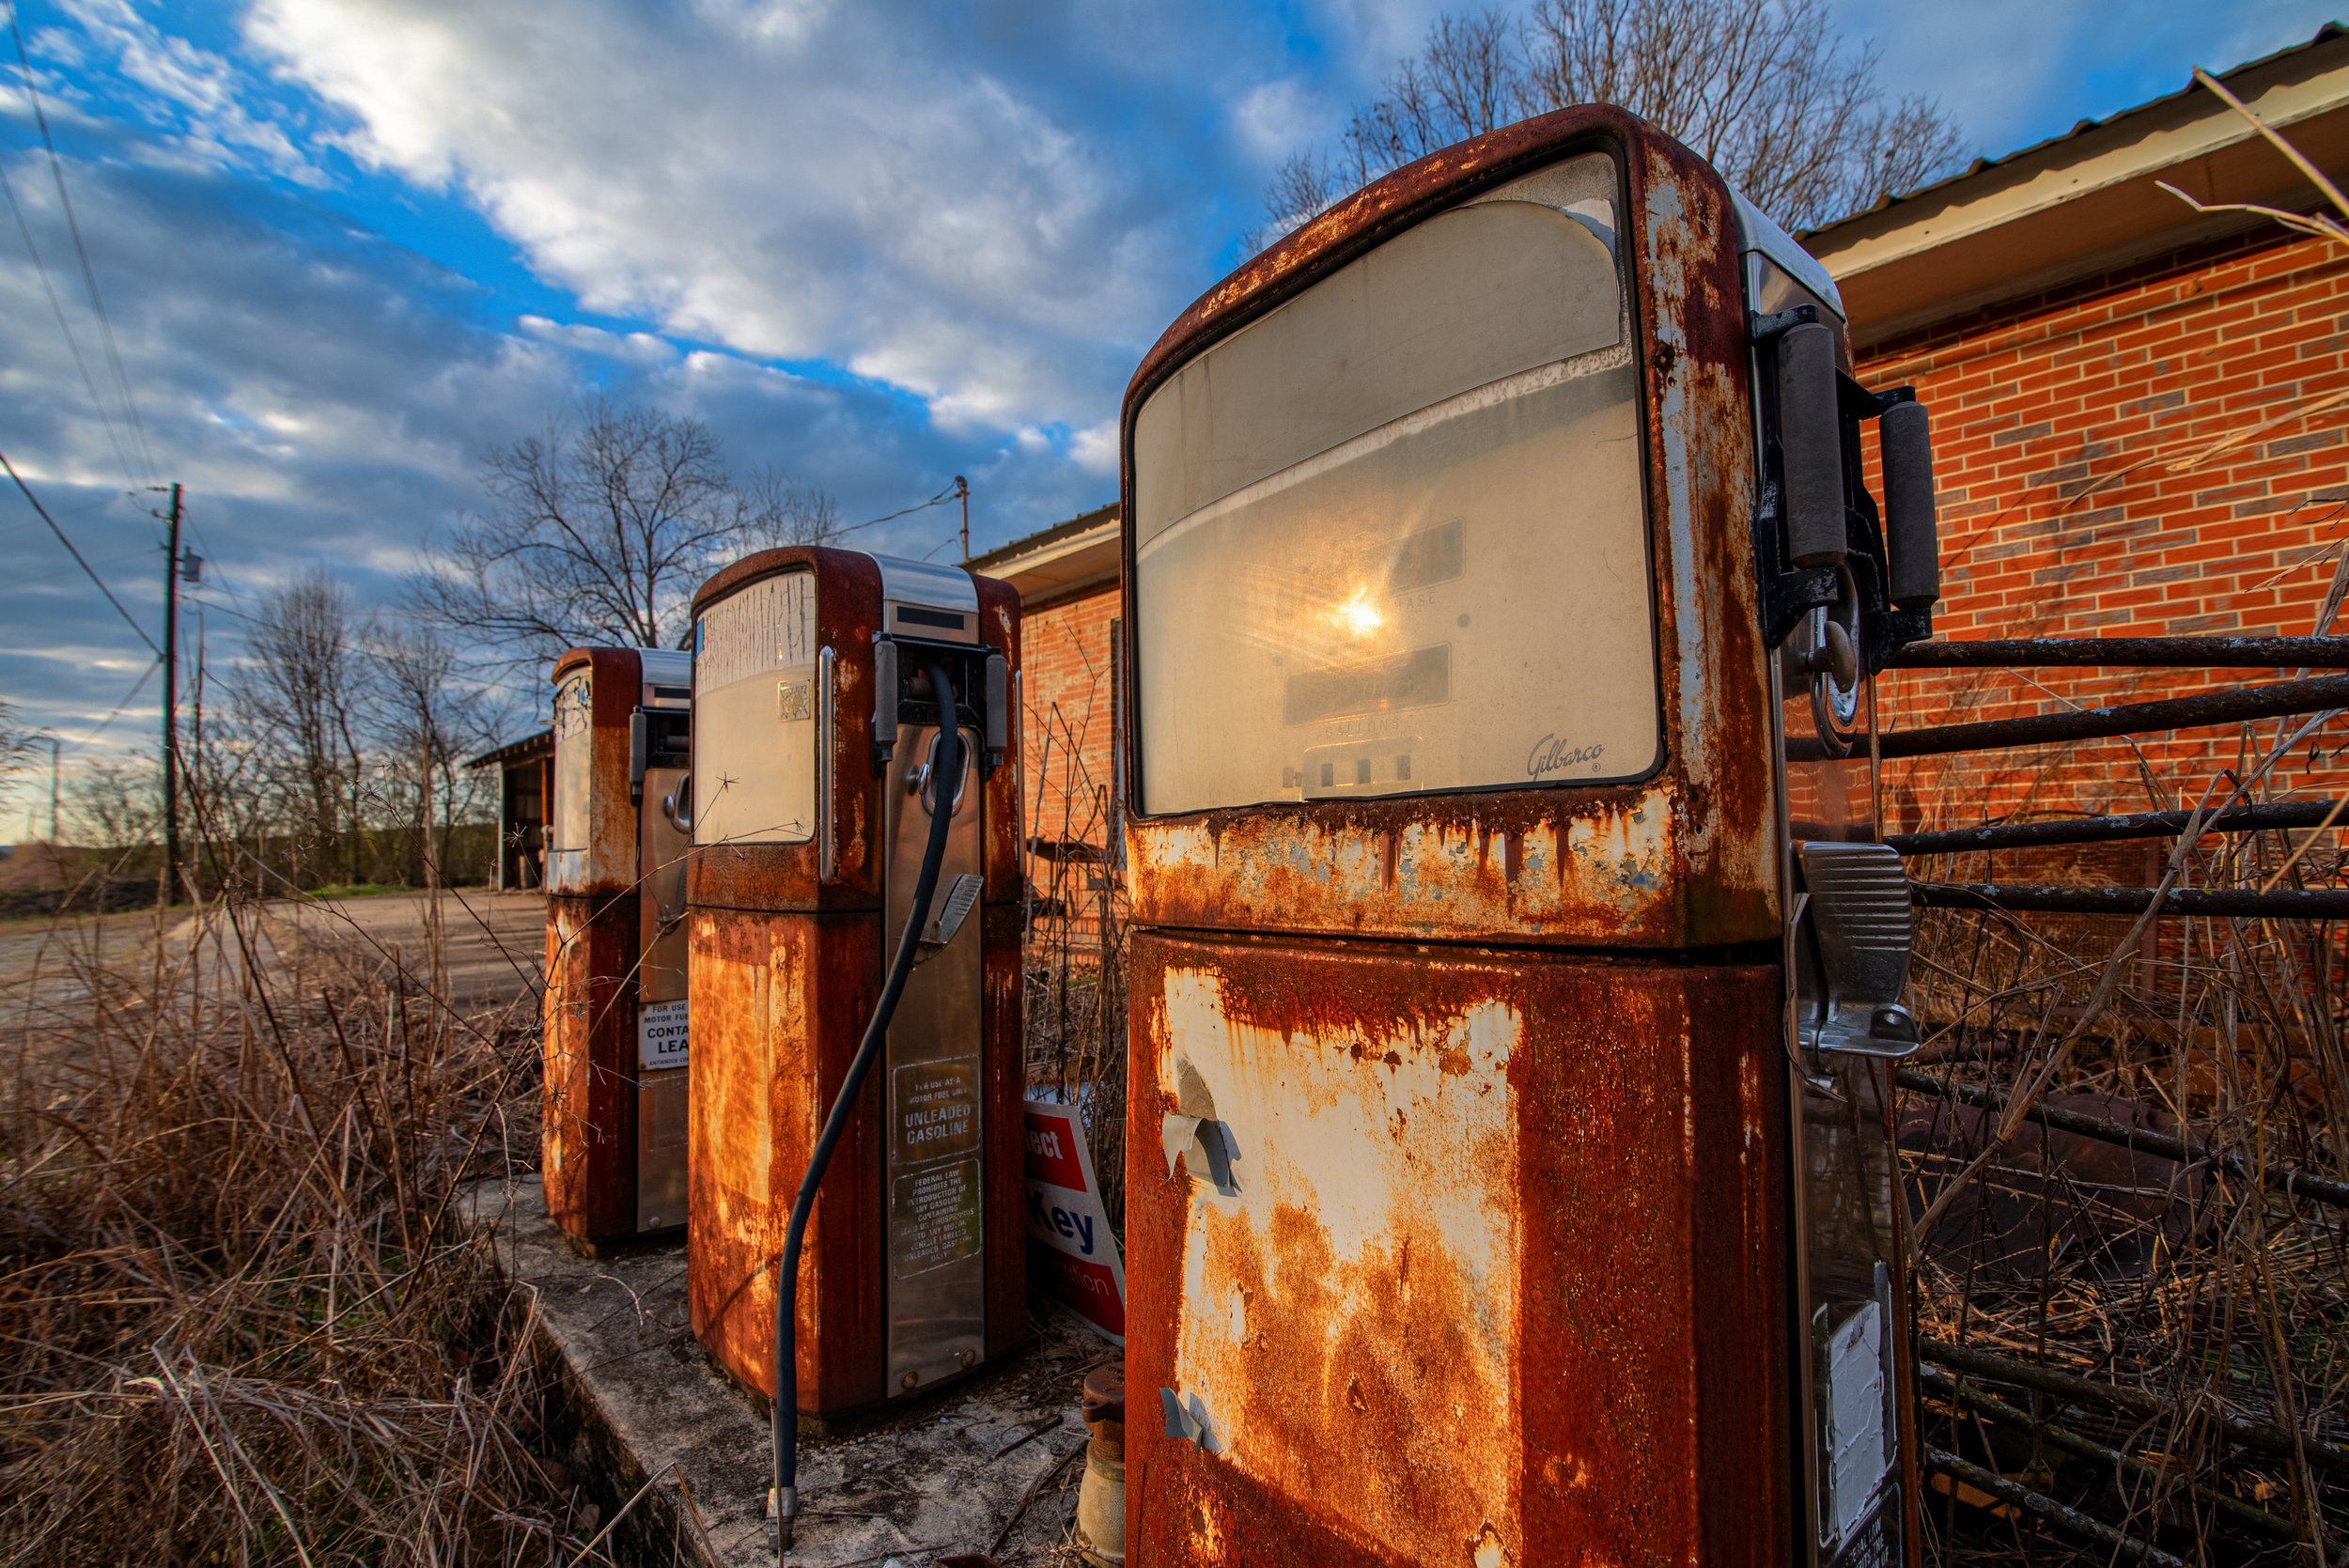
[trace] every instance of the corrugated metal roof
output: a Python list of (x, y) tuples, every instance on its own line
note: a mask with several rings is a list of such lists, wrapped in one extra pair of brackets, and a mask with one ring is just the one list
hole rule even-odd
[(1105, 522), (1114, 520), (1118, 504), (1113, 502), (1066, 520), (1008, 542), (970, 560), (966, 565), (983, 572), (992, 567), (999, 567), (1066, 538), (1080, 535)]

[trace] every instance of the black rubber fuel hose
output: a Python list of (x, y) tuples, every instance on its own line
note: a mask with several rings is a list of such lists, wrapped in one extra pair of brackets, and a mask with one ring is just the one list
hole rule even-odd
[(778, 1268), (773, 1342), (775, 1391), (770, 1424), (778, 1559), (792, 1548), (796, 1513), (797, 1422), (796, 1301), (802, 1243), (817, 1189), (881, 1046), (913, 964), (933, 900), (964, 771), (965, 756), (955, 693), (940, 662), (925, 660), (925, 668), (941, 718), (936, 765), (931, 779), (931, 821), (907, 924), (880, 996), (814, 1149), (791, 1210)]

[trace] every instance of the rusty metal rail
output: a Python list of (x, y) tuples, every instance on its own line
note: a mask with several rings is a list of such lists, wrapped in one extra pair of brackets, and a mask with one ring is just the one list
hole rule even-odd
[[(1886, 835), (1884, 842), (1905, 857), (2082, 844), (2170, 836), (2183, 831), (2195, 814), (2186, 810), (1992, 825), (1965, 829)], [(2333, 822), (2349, 829), (2349, 803), (2319, 800), (2256, 804), (2210, 814), (2200, 826), (2202, 833), (2228, 833), (2318, 827)]]
[[(2259, 1182), (2288, 1196), (2305, 1196), (2334, 1206), (2349, 1207), (2349, 1182), (2287, 1169), (2253, 1168), (2238, 1155), (2222, 1152), (2167, 1134), (2066, 1109), (2034, 1104), (2024, 1114), (2046, 1126), (2192, 1165), (2209, 1164), (2240, 1180)], [(1899, 1087), (1917, 1093), (1952, 1098), (2002, 1116), (2007, 1102), (1992, 1091), (1958, 1080), (1944, 1080), (1907, 1067), (1897, 1072)]]
[[(2023, 912), (2130, 915), (2141, 914), (2159, 892), (2155, 888), (2040, 884), (1912, 882), (1911, 898), (1918, 907)], [(2309, 920), (2349, 919), (2349, 890), (2278, 890), (2267, 892), (2236, 889), (2173, 888), (2160, 894), (2162, 914)]]
[(2123, 1558), (2161, 1568), (2189, 1568), (2185, 1560), (2102, 1523), (2088, 1514), (1945, 1451), (1930, 1448), (1925, 1455), (1927, 1467), (2006, 1502), (2066, 1534), (2106, 1545)]
[[(2175, 1473), (2047, 1421), (2033, 1412), (2017, 1408), (1964, 1380), (1929, 1363), (1918, 1367), (1919, 1381), (1931, 1395), (2014, 1430), (2026, 1432), (2061, 1450), (2143, 1482), (2166, 1486), (2176, 1484)], [(2290, 1522), (2213, 1488), (2187, 1482), (2187, 1492), (2239, 1525), (2278, 1541), (2298, 1540), (2298, 1529)]]
[(2002, 668), (2072, 666), (2226, 668), (2349, 668), (2349, 637), (2147, 637), (2141, 638), (2025, 639), (1910, 643), (1885, 661), (1888, 668)]
[[(2174, 1400), (2144, 1389), (2125, 1388), (2055, 1368), (2022, 1362), (1968, 1346), (1921, 1336), (1917, 1341), (1920, 1355), (1925, 1360), (2079, 1404), (2115, 1408), (2148, 1421), (2175, 1421), (2182, 1413)], [(2235, 1445), (2284, 1457), (2304, 1453), (2310, 1464), (2336, 1475), (2349, 1474), (2349, 1450), (2316, 1436), (2248, 1420), (2216, 1407), (2209, 1412), (2219, 1430)]]
[(2051, 744), (2136, 734), (2196, 728), (2349, 707), (2349, 673), (2177, 698), (1946, 725), (1881, 736), (1879, 753), (1886, 759)]

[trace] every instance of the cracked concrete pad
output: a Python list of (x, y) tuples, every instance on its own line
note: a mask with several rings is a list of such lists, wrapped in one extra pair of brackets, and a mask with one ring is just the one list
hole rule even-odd
[[(547, 1219), (535, 1174), (478, 1183), (464, 1195), (467, 1222), (490, 1239), (506, 1275), (530, 1299), (532, 1351), (557, 1391), (560, 1421), (574, 1436), (568, 1459), (583, 1467), (605, 1520), (626, 1506), (614, 1542), (634, 1560), (741, 1568), (772, 1562), (764, 1516), (770, 1465), (765, 1405), (717, 1371), (689, 1329), (682, 1245), (649, 1247), (592, 1259), (575, 1253)], [(984, 1551), (1010, 1526), (998, 1556), (1006, 1564), (1079, 1561), (1066, 1544), (1086, 1439), (1078, 1404), (1083, 1374), (1118, 1352), (1056, 1310), (1032, 1321), (1031, 1340), (999, 1365), (824, 1436), (801, 1436), (801, 1518), (791, 1563), (808, 1568), (922, 1568), (949, 1553)]]

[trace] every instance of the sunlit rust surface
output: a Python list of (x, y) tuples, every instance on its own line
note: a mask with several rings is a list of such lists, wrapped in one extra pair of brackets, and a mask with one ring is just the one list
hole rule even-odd
[[(694, 1031), (689, 1106), (689, 1301), (693, 1328), (722, 1367), (745, 1385), (772, 1397), (774, 1262), (799, 1179), (881, 981), (879, 915), (811, 916), (691, 912), (689, 981)], [(801, 1408), (816, 1412), (851, 1408), (881, 1398), (881, 1081), (869, 1078), (856, 1115), (837, 1149), (808, 1229), (799, 1305), (798, 1353)]]
[[(882, 619), (879, 566), (860, 551), (797, 546), (748, 556), (714, 575), (694, 594), (694, 615), (756, 580), (803, 568), (816, 575), (816, 644), (833, 650), (837, 728), (830, 738), (819, 738), (818, 765), (828, 769), (835, 810), (835, 870), (831, 879), (822, 878), (817, 843), (698, 846), (692, 854), (688, 896), (692, 907), (773, 910), (879, 908), (887, 853), (874, 838), (883, 821), (873, 762), (874, 638)], [(1021, 897), (1020, 779), (1016, 722), (1007, 763), (988, 779), (984, 902), (1016, 905)], [(994, 579), (977, 578), (981, 643), (1005, 654), (1012, 674), (1019, 669), (1019, 606), (1016, 590)]]
[[(1123, 424), (1127, 516), (1134, 516), (1134, 420), (1149, 394), (1189, 359), (1421, 219), (1563, 156), (1610, 150), (1622, 168), (1664, 750), (1658, 772), (1641, 783), (1308, 802), (1148, 818), (1129, 793), (1128, 856), (1133, 905), (1128, 1157), (1129, 1400), (1170, 1392), (1201, 1426), (1197, 1442), (1137, 1419), (1129, 1433), (1129, 1530), (1143, 1563), (1781, 1564), (1793, 1543), (1784, 1220), (1790, 1135), (1783, 1048), (1782, 918), (1771, 686), (1758, 613), (1751, 535), (1755, 466), (1745, 314), (1731, 194), (1704, 163), (1617, 110), (1585, 107), (1529, 121), (1421, 160), (1336, 207), (1206, 293), (1156, 345), (1127, 390)], [(1161, 1130), (1169, 1114), (1225, 1123), (1237, 1153), (1230, 1192), (1192, 1176), (1206, 1147), (1194, 1142), (1170, 1174)], [(1126, 699), (1137, 693), (1128, 536)], [(1127, 779), (1140, 778), (1136, 725), (1126, 728)]]
[[(1135, 938), (1128, 1182), (1130, 1398), (1167, 1389), (1207, 1418), (1197, 1445), (1137, 1419), (1129, 1435), (1129, 1514), (1149, 1562), (1629, 1563), (1777, 1561), (1785, 1543), (1783, 1262), (1778, 1244), (1785, 1126), (1775, 969), (1610, 965), (1465, 950), (1444, 954), (1388, 944)], [(1168, 1112), (1221, 1121), (1237, 1150), (1232, 1195), (1192, 1178), (1190, 1156), (1170, 1175), (1160, 1129)]]
[[(1671, 948), (1777, 939), (1781, 921), (1766, 654), (1761, 641), (1750, 535), (1754, 467), (1744, 308), (1731, 194), (1709, 167), (1620, 111), (1585, 107), (1533, 119), (1430, 156), (1373, 185), (1267, 252), (1204, 296), (1160, 338), (1129, 384), (1124, 409), (1127, 516), (1134, 516), (1132, 438), (1141, 404), (1182, 363), (1405, 227), (1482, 190), (1578, 151), (1610, 148), (1623, 160), (1634, 266), (1634, 328), (1648, 414), (1642, 442), (1665, 742), (1665, 766), (1648, 783), (1320, 802), (1128, 819), (1134, 919), (1152, 925), (1455, 939), (1622, 942)], [(1128, 633), (1126, 690), (1132, 711), (1134, 648)]]
[(582, 739), (589, 753), (587, 855), (559, 877), (550, 857), (543, 1048), (541, 1175), (550, 1217), (568, 1234), (588, 1242), (631, 1235), (637, 1229), (636, 975), (640, 908), (636, 893), (638, 809), (629, 796), (630, 721), (640, 701), (642, 661), (633, 648), (569, 649), (555, 661), (552, 676), (556, 685), (583, 667), (590, 680), (589, 723)]
[[(695, 614), (753, 581), (803, 567), (816, 572), (817, 642), (835, 652), (835, 734), (819, 741), (819, 765), (830, 769), (837, 851), (833, 877), (823, 878), (816, 843), (699, 846), (691, 853), (687, 924), (692, 1034), (689, 1123), (688, 1273), (692, 1325), (716, 1361), (743, 1385), (771, 1398), (775, 1268), (790, 1207), (823, 1118), (838, 1092), (882, 984), (884, 846), (875, 834), (886, 816), (872, 759), (873, 637), (881, 616), (879, 570), (861, 552), (809, 547), (761, 552), (720, 571), (695, 594)], [(1021, 1132), (1020, 807), (1018, 724), (1003, 764), (987, 781), (981, 932), (987, 1356), (1007, 1353), (1026, 1335)], [(885, 1398), (883, 1072), (871, 1075), (820, 1189), (804, 1246), (797, 1328), (801, 1411), (819, 1416), (851, 1411)], [(1007, 584), (979, 577), (980, 639), (1019, 667), (1019, 599)]]
[(627, 976), (637, 905), (633, 898), (557, 896), (548, 897), (542, 1068), (541, 1178), (550, 1218), (568, 1234), (586, 1241), (630, 1234), (636, 1230), (635, 992)]

